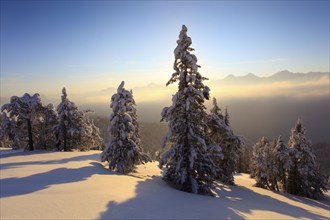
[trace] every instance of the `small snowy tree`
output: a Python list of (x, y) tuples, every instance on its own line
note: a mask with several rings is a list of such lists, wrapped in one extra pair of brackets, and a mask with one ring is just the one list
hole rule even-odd
[(81, 141), (82, 145), (80, 146), (85, 146), (83, 150), (90, 150), (88, 149), (101, 150), (102, 148), (102, 144), (103, 140), (100, 135), (100, 131), (98, 127), (95, 125), (93, 120), (89, 117), (87, 113), (91, 113), (93, 111), (86, 111), (88, 112), (84, 112), (85, 122), (83, 123), (84, 127), (84, 135), (81, 136)]
[(256, 182), (255, 186), (267, 189), (279, 191), (278, 183), (278, 179), (279, 171), (276, 165), (276, 158), (274, 153), (277, 145), (277, 139), (274, 140), (270, 143), (264, 136), (253, 146), (253, 155), (251, 167), (251, 177), (255, 178)]
[(167, 85), (178, 82), (178, 92), (172, 97), (172, 106), (164, 108), (161, 114), (162, 120), (168, 122), (169, 130), (163, 141), (163, 147), (165, 147), (166, 143), (170, 143), (170, 149), (162, 155), (159, 166), (166, 167), (163, 178), (166, 182), (183, 191), (201, 194), (207, 194), (212, 195), (211, 188), (215, 177), (219, 169), (212, 160), (210, 152), (217, 153), (222, 156), (219, 146), (213, 145), (208, 138), (207, 133), (207, 115), (205, 111), (204, 101), (209, 98), (209, 88), (202, 83), (207, 79), (198, 72), (197, 57), (190, 52), (194, 50), (190, 46), (192, 43), (191, 38), (187, 36), (187, 27), (183, 25), (177, 42), (177, 46), (174, 51), (175, 58), (174, 65), (174, 72)]
[[(9, 103), (2, 106), (1, 111), (5, 111), (9, 113), (9, 118), (17, 118), (17, 125), (22, 130), (17, 133), (22, 136), (16, 136), (16, 139), (19, 139), (21, 141), (28, 139), (28, 147), (27, 149), (31, 151), (34, 150), (33, 130), (32, 132), (34, 120), (35, 122), (35, 116), (42, 106), (41, 100), (40, 99), (40, 95), (37, 93), (32, 96), (27, 93), (25, 93), (22, 97), (12, 96)], [(18, 140), (15, 141), (18, 142)]]
[(301, 120), (299, 118), (294, 128), (292, 128), (290, 137), (288, 143), (290, 159), (291, 163), (288, 171), (287, 192), (291, 193), (291, 194), (304, 196), (317, 199), (323, 197), (323, 192), (327, 190), (326, 185), (326, 179), (319, 169), (315, 160), (316, 159), (312, 149), (312, 144), (310, 140), (306, 137), (306, 131), (302, 124)]
[(239, 173), (250, 173), (251, 171), (250, 167), (252, 154), (252, 150), (247, 146), (243, 143), (240, 148), (240, 151), (238, 160), (236, 166), (236, 171)]
[(39, 111), (37, 115), (35, 129), (34, 136), (36, 140), (36, 147), (42, 149), (54, 149), (56, 142), (55, 127), (57, 126), (58, 122), (58, 116), (55, 108), (53, 104), (49, 104), (46, 106), (42, 106)]
[(270, 143), (269, 143), (268, 147), (264, 149), (264, 158), (266, 169), (267, 177), (267, 181), (268, 185), (266, 185), (268, 189), (273, 190), (279, 191), (278, 182), (278, 167), (276, 166), (275, 159), (274, 150), (276, 146), (277, 142), (277, 139), (275, 139)]
[(78, 109), (74, 102), (70, 101), (67, 97), (66, 89), (64, 87), (62, 90), (62, 100), (57, 109), (59, 120), (58, 126), (56, 128), (56, 132), (58, 137), (58, 141), (63, 142), (63, 150), (66, 151), (74, 149), (83, 150), (88, 150), (95, 147), (94, 145), (101, 142), (98, 129), (95, 127), (93, 122), (87, 118), (86, 114)]
[(273, 148), (274, 163), (274, 167), (272, 168), (274, 171), (274, 176), (276, 176), (279, 183), (280, 183), (283, 190), (284, 191), (286, 191), (286, 182), (287, 176), (286, 172), (289, 167), (290, 158), (289, 157), (289, 152), (288, 148), (285, 144), (282, 138), (282, 136), (279, 136), (276, 140), (276, 144), (274, 150)]
[(110, 108), (112, 108), (113, 113), (110, 116), (110, 126), (109, 124), (110, 139), (101, 155), (101, 160), (102, 162), (106, 161), (109, 162), (109, 169), (120, 172), (125, 174), (134, 171), (137, 165), (151, 160), (147, 156), (141, 149), (140, 142), (137, 125), (138, 126), (134, 99), (133, 98), (132, 93), (124, 88), (124, 82), (122, 82), (118, 88), (117, 93), (112, 96)]
[(212, 141), (222, 147), (223, 158), (215, 158), (214, 160), (220, 168), (220, 171), (217, 178), (221, 181), (233, 185), (234, 183), (234, 177), (233, 175), (235, 171), (237, 161), (238, 161), (240, 151), (241, 141), (237, 136), (235, 136), (229, 124), (229, 115), (227, 109), (226, 110), (225, 117), (223, 116), (215, 98), (213, 98), (213, 108), (211, 109), (211, 113), (208, 117), (208, 121), (209, 135)]
[[(75, 114), (76, 115), (78, 111), (78, 110), (77, 106), (67, 98), (66, 88), (63, 88), (62, 91), (61, 103), (57, 106), (57, 110), (59, 118), (58, 132), (58, 136), (59, 140), (63, 141), (63, 151), (67, 151), (71, 148), (70, 139), (69, 135), (71, 136), (75, 133), (73, 129), (73, 128), (77, 127), (74, 125), (73, 119)], [(71, 132), (69, 133), (69, 129)]]
[(269, 179), (268, 174), (268, 170), (269, 166), (267, 164), (267, 160), (270, 158), (266, 158), (269, 156), (269, 142), (266, 137), (262, 137), (262, 138), (258, 140), (256, 144), (253, 146), (251, 170), (251, 178), (255, 178), (257, 187), (267, 188), (271, 188), (270, 187), (268, 180)]
[(275, 139), (270, 143), (265, 139), (260, 141), (256, 146), (263, 146), (258, 149), (254, 149), (254, 169), (258, 172), (254, 173), (256, 181), (257, 181), (256, 186), (272, 190), (280, 191), (280, 185), (282, 189), (286, 189), (284, 185), (286, 181), (286, 169), (288, 162), (288, 152), (286, 147), (283, 142), (281, 135), (279, 138)]

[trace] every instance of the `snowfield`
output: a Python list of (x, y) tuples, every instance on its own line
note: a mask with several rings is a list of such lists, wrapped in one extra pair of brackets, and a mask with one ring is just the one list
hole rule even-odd
[(249, 178), (248, 174), (239, 174), (235, 176), (236, 186), (225, 186), (220, 184), (216, 192), (220, 196), (214, 197), (196, 195), (179, 191), (168, 186), (161, 178), (161, 170), (157, 167), (158, 161), (139, 166), (137, 172), (130, 175), (121, 175), (107, 170), (99, 163), (100, 151), (78, 152), (47, 152), (43, 151), (25, 152), (1, 148), (0, 152), (1, 164), (1, 178), (0, 219), (298, 219), (330, 219), (329, 191), (325, 200), (317, 201), (287, 194), (274, 192), (254, 187), (254, 180)]

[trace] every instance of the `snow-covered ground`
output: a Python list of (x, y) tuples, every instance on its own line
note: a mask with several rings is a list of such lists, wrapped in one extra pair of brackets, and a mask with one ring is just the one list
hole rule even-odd
[(330, 215), (329, 192), (325, 201), (316, 201), (296, 196), (275, 192), (253, 187), (254, 180), (250, 179), (247, 174), (240, 174), (235, 176), (236, 186), (227, 186), (219, 185), (217, 192), (219, 197), (209, 197), (182, 192), (169, 187), (161, 178), (161, 172), (158, 168), (156, 162), (139, 166), (138, 171), (131, 175), (121, 175), (105, 169), (99, 162), (100, 151), (78, 152), (46, 152), (42, 151), (28, 152), (0, 149), (1, 165), (1, 180), (0, 219), (297, 219), (329, 219)]

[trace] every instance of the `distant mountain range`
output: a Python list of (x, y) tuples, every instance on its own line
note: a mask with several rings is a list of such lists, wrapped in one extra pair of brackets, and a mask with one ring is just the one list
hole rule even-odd
[(328, 72), (319, 72), (299, 73), (295, 73), (285, 70), (280, 72), (279, 72), (267, 77), (261, 77), (257, 76), (252, 73), (248, 73), (248, 74), (243, 76), (239, 76), (229, 75), (223, 79), (217, 80), (216, 81), (217, 83), (234, 84), (252, 84), (267, 83), (280, 82), (291, 81), (299, 83), (307, 81), (315, 81), (319, 80), (324, 77), (328, 77), (329, 79), (330, 73)]
[[(287, 140), (291, 128), (295, 123), (298, 117), (302, 118), (308, 130), (309, 137), (316, 143), (321, 142), (329, 143), (329, 116), (329, 84), (330, 76), (329, 72), (294, 73), (287, 71), (282, 71), (267, 77), (259, 77), (251, 73), (244, 76), (238, 76), (230, 75), (222, 79), (216, 80), (211, 80), (205, 84), (211, 88), (211, 96), (217, 98), (219, 104), (222, 108), (228, 107), (232, 125), (235, 133), (244, 136), (248, 143), (254, 143), (259, 138), (263, 136), (274, 138), (281, 134)], [(145, 86), (132, 88), (137, 104), (139, 121), (158, 123), (160, 120), (160, 114), (162, 108), (171, 104), (171, 97), (177, 90), (176, 85), (167, 87), (162, 83), (156, 84), (152, 83)], [(110, 113), (109, 102), (112, 95), (116, 90), (116, 85), (111, 85), (111, 87), (88, 94), (81, 94), (81, 99), (79, 94), (74, 97), (70, 96), (70, 99), (75, 102), (82, 110), (89, 109), (94, 110), (96, 115), (101, 115), (108, 117)], [(60, 99), (52, 100), (47, 98), (46, 94), (41, 94), (43, 103), (53, 103), (56, 107)], [(0, 97), (0, 106), (9, 102), (10, 97)], [(99, 102), (88, 102), (96, 97), (101, 97)], [(210, 101), (205, 103), (209, 109), (212, 106)], [(24, 94), (11, 94), (20, 96)]]

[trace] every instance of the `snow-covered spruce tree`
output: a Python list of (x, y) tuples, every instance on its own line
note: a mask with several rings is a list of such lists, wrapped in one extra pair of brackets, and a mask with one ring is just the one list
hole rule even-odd
[(167, 182), (180, 190), (195, 193), (212, 195), (211, 188), (216, 175), (218, 172), (218, 168), (211, 158), (211, 153), (218, 154), (220, 158), (222, 155), (220, 146), (212, 145), (207, 135), (207, 115), (205, 111), (204, 101), (209, 98), (209, 88), (202, 83), (207, 79), (198, 72), (197, 57), (190, 52), (194, 50), (190, 46), (192, 42), (190, 37), (187, 36), (187, 27), (183, 25), (177, 42), (177, 46), (174, 51), (175, 58), (174, 65), (174, 72), (167, 85), (178, 82), (178, 90), (172, 99), (172, 106), (164, 108), (161, 114), (162, 120), (168, 122), (169, 130), (163, 141), (163, 147), (165, 147), (166, 143), (170, 143), (170, 149), (162, 155), (159, 166), (166, 167), (163, 178)]
[[(132, 124), (134, 125), (135, 129), (135, 131), (133, 135), (132, 134), (132, 139), (133, 139), (137, 146), (143, 150), (142, 145), (141, 139), (140, 124), (138, 123), (137, 116), (136, 102), (135, 102), (134, 98), (132, 99), (132, 103), (130, 106), (130, 110), (129, 110), (132, 120)], [(149, 152), (144, 152), (140, 155), (142, 156), (142, 160), (147, 162), (147, 161), (151, 162), (152, 161), (152, 157)], [(131, 89), (130, 92), (132, 96), (133, 97), (133, 92)]]
[(236, 166), (236, 172), (241, 173), (250, 173), (251, 171), (250, 167), (252, 154), (252, 150), (247, 146), (243, 143), (240, 148), (240, 151), (238, 160)]
[(278, 177), (277, 175), (278, 171), (276, 166), (275, 165), (275, 159), (274, 150), (276, 146), (277, 142), (277, 139), (274, 139), (268, 146), (267, 148), (264, 148), (264, 158), (266, 169), (267, 177), (267, 181), (268, 185), (266, 185), (268, 189), (273, 190), (279, 191), (278, 182)]
[(223, 158), (216, 157), (214, 161), (220, 167), (220, 171), (218, 175), (217, 174), (217, 179), (225, 183), (233, 185), (234, 183), (234, 178), (233, 174), (234, 174), (240, 151), (241, 141), (239, 137), (235, 136), (229, 123), (229, 115), (227, 109), (226, 110), (225, 117), (223, 116), (215, 98), (213, 98), (213, 107), (209, 116), (208, 117), (208, 121), (209, 135), (212, 141), (222, 147)]
[(56, 131), (58, 137), (58, 141), (60, 141), (64, 151), (67, 151), (75, 149), (82, 150), (89, 150), (92, 146), (94, 149), (93, 143), (97, 143), (101, 141), (98, 133), (98, 129), (93, 128), (93, 124), (91, 120), (90, 122), (87, 117), (83, 111), (79, 111), (78, 107), (71, 101), (67, 97), (66, 89), (63, 87), (62, 92), (61, 102), (58, 106), (57, 109), (59, 121)]
[(213, 106), (211, 110), (210, 111), (210, 115), (208, 115), (208, 121), (209, 135), (212, 139), (214, 142), (219, 143), (221, 142), (223, 138), (222, 134), (227, 132), (228, 128), (229, 129), (225, 122), (225, 119), (221, 112), (221, 110), (217, 103), (216, 99), (214, 97), (213, 99)]
[(272, 153), (274, 158), (274, 165), (272, 169), (273, 169), (274, 176), (276, 176), (279, 183), (283, 191), (286, 191), (286, 180), (287, 178), (286, 171), (289, 167), (290, 164), (288, 147), (287, 147), (282, 138), (282, 136), (279, 136), (276, 140), (276, 144), (274, 148)]
[(256, 182), (255, 186), (263, 188), (270, 188), (270, 186), (268, 182), (269, 177), (268, 176), (268, 169), (267, 160), (266, 156), (268, 156), (269, 148), (269, 142), (266, 137), (262, 137), (262, 138), (258, 140), (256, 144), (253, 146), (252, 155), (251, 173), (251, 177), (255, 179), (257, 181)]
[(69, 142), (71, 147), (71, 149), (77, 149), (83, 151), (90, 150), (90, 144), (83, 141), (87, 139), (84, 137), (90, 137), (91, 129), (87, 123), (85, 113), (77, 109), (71, 116), (71, 125), (68, 131)]
[(26, 92), (22, 97), (12, 96), (9, 103), (2, 106), (1, 111), (5, 111), (9, 113), (9, 118), (16, 118), (16, 124), (21, 131), (17, 132), (22, 136), (16, 136), (16, 143), (21, 142), (26, 139), (28, 139), (27, 150), (33, 151), (34, 149), (33, 131), (32, 131), (34, 120), (35, 122), (35, 116), (42, 106), (41, 100), (40, 99), (40, 95), (37, 93), (31, 96)]
[[(73, 119), (74, 115), (78, 113), (78, 108), (75, 104), (75, 103), (71, 102), (67, 97), (66, 89), (64, 87), (62, 90), (61, 103), (57, 106), (57, 110), (59, 118), (58, 131), (58, 136), (59, 140), (63, 146), (63, 150), (66, 151), (70, 150), (72, 147), (70, 142), (71, 138), (70, 136), (73, 136), (74, 132), (75, 133), (72, 129), (78, 127), (74, 124)], [(69, 130), (71, 131), (69, 134)]]
[(56, 141), (55, 128), (58, 124), (58, 115), (55, 108), (53, 104), (49, 104), (46, 106), (42, 106), (39, 111), (37, 115), (36, 125), (35, 126), (35, 130), (36, 148), (43, 149), (53, 149), (56, 145)]
[(127, 106), (127, 110), (129, 113), (132, 119), (132, 123), (135, 129), (135, 131), (132, 135), (132, 139), (140, 149), (141, 145), (141, 141), (140, 128), (139, 124), (137, 120), (137, 114), (136, 103), (133, 97), (133, 92), (131, 89), (130, 91), (132, 98), (130, 105)]
[(316, 159), (312, 149), (312, 144), (310, 140), (306, 137), (306, 131), (302, 124), (301, 120), (299, 118), (296, 124), (292, 129), (290, 137), (288, 143), (290, 159), (291, 164), (288, 170), (287, 192), (291, 194), (303, 196), (315, 199), (324, 197), (323, 192), (327, 190), (326, 185), (326, 179), (319, 169), (315, 160)]
[(227, 129), (228, 129), (227, 125), (225, 123), (224, 117), (221, 112), (221, 110), (217, 104), (216, 100), (217, 99), (213, 98), (213, 108), (210, 110), (211, 114), (207, 115), (207, 135), (213, 143), (217, 143), (218, 144), (220, 149), (221, 149), (222, 155), (219, 157), (216, 153), (214, 157), (213, 156), (211, 151), (212, 159), (213, 161), (218, 168), (219, 168), (216, 175), (216, 180), (220, 180), (226, 179), (225, 181), (223, 181), (227, 183), (227, 179), (224, 174), (223, 168), (224, 160), (223, 149), (221, 143), (222, 142), (224, 138), (224, 134), (227, 133)]
[(135, 102), (133, 98), (132, 93), (124, 88), (124, 80), (117, 89), (117, 93), (112, 96), (111, 101), (110, 108), (112, 108), (112, 113), (110, 116), (110, 126), (109, 124), (110, 139), (101, 155), (101, 160), (102, 162), (106, 161), (109, 162), (109, 169), (122, 173), (126, 174), (135, 170), (136, 165), (150, 161), (148, 157), (142, 150), (140, 143), (139, 134), (137, 134), (137, 122), (136, 109), (134, 108)]
[(82, 146), (86, 146), (83, 150), (90, 150), (88, 149), (97, 150), (101, 150), (102, 148), (103, 140), (100, 135), (100, 131), (98, 127), (94, 124), (94, 122), (88, 115), (88, 113), (94, 112), (90, 110), (84, 112), (85, 122), (83, 123), (85, 128), (84, 129), (84, 135), (81, 136), (81, 142), (83, 143)]

